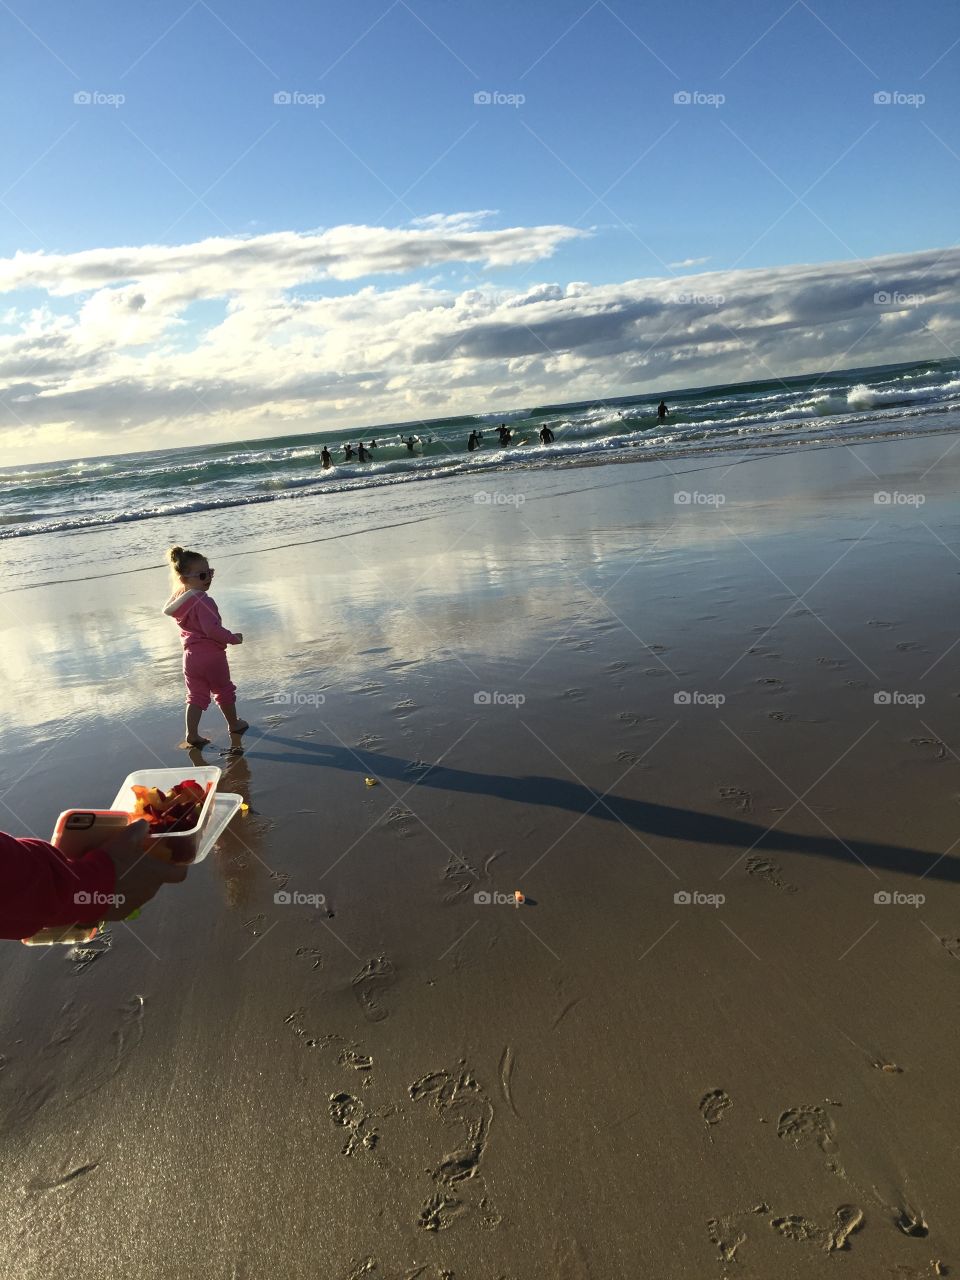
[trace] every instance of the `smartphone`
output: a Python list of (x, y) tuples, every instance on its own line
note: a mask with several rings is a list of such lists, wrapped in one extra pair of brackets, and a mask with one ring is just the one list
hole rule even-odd
[(100, 810), (68, 810), (60, 814), (50, 842), (67, 857), (74, 860), (81, 858), (85, 853), (102, 845), (105, 838), (112, 836), (130, 824), (134, 820), (132, 814), (120, 811)]

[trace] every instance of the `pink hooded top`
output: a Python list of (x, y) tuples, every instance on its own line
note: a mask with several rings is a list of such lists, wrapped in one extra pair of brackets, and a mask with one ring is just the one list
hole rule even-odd
[(163, 613), (175, 619), (179, 626), (184, 649), (189, 649), (195, 644), (210, 641), (222, 648), (239, 642), (238, 636), (225, 628), (222, 624), (220, 614), (214, 601), (206, 592), (194, 589), (185, 589), (171, 597), (163, 608)]

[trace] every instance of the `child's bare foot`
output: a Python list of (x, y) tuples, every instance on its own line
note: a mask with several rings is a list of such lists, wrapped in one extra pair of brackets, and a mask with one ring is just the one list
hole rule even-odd
[(249, 728), (249, 723), (243, 720), (239, 720), (230, 727), (230, 733), (241, 737)]
[(188, 737), (182, 745), (187, 748), (199, 749), (209, 745), (211, 740), (201, 737), (196, 737), (194, 738)]

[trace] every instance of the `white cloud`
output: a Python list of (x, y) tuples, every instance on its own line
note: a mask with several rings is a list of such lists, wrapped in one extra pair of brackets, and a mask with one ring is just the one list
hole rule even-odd
[[(22, 461), (318, 429), (621, 394), (952, 354), (960, 350), (960, 250), (929, 251), (854, 262), (715, 272), (601, 285), (542, 281), (523, 287), (497, 286), (492, 269), (546, 257), (578, 232), (565, 226), (483, 230), (478, 215), (437, 215), (410, 229), (341, 227), (310, 235), (286, 232), (240, 240), (210, 240), (191, 245), (92, 250), (68, 255), (28, 254), (0, 261), (2, 287), (40, 286), (51, 296), (51, 305), (6, 311), (7, 332), (0, 334), (0, 456)], [(316, 281), (421, 271), (423, 278), (317, 297)], [(434, 269), (451, 261), (472, 263), (470, 287), (444, 286)], [(212, 320), (198, 321), (189, 304), (208, 297), (224, 300)]]
[(668, 263), (667, 265), (671, 268), (683, 269), (704, 264), (710, 260), (708, 255), (703, 257), (687, 258), (682, 260)]

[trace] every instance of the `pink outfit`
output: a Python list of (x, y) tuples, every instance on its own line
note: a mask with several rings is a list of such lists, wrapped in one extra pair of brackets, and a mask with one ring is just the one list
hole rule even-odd
[(211, 694), (219, 704), (236, 702), (236, 687), (231, 681), (225, 646), (238, 642), (238, 636), (223, 627), (217, 606), (207, 592), (188, 589), (173, 595), (163, 608), (164, 614), (173, 617), (179, 625), (184, 651), (183, 668), (187, 694), (186, 703), (205, 709), (210, 705)]

